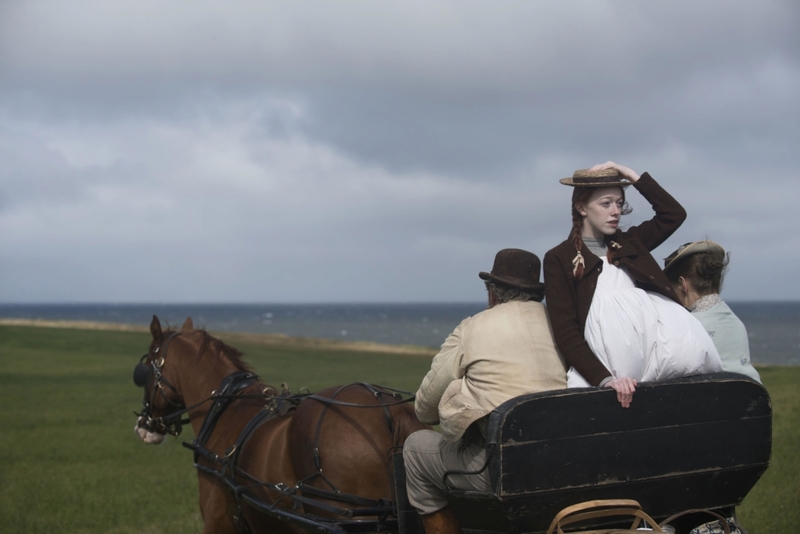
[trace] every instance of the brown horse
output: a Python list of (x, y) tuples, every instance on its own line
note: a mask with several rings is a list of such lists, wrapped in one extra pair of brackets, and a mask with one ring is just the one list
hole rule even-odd
[(153, 341), (134, 374), (135, 383), (145, 388), (144, 406), (136, 425), (137, 435), (147, 443), (160, 443), (166, 433), (180, 434), (183, 413), (195, 432), (195, 460), (199, 478), (200, 507), (206, 533), (234, 533), (247, 526), (254, 532), (296, 532), (308, 516), (355, 521), (359, 515), (381, 514), (375, 506), (392, 498), (391, 450), (402, 446), (409, 434), (426, 426), (417, 420), (412, 406), (397, 399), (389, 389), (357, 384), (326, 389), (314, 395), (291, 395), (262, 384), (242, 360), (240, 352), (194, 326), (189, 317), (179, 331), (163, 330), (155, 315), (150, 325)]

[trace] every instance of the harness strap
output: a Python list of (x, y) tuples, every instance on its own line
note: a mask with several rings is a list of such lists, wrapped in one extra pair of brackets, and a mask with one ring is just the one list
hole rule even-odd
[(316, 473), (298, 481), (298, 485), (303, 484), (307, 481), (320, 476), (331, 489), (338, 493), (339, 491), (335, 486), (324, 474), (322, 469), (319, 448), (321, 430), (324, 418), (328, 410), (332, 404), (343, 405), (341, 401), (335, 401), (336, 396), (350, 385), (345, 385), (336, 390), (330, 398), (313, 395), (307, 397), (316, 400), (325, 399), (323, 409), (319, 417), (317, 424), (315, 439), (315, 445), (313, 450)]
[[(383, 403), (374, 405), (353, 403), (337, 400), (331, 397), (325, 397), (314, 394), (303, 394), (304, 398), (308, 398), (326, 404), (357, 408), (366, 408), (389, 407), (401, 404), (412, 402), (415, 400), (415, 396), (409, 392), (407, 392), (400, 390), (391, 390), (394, 397), (397, 398), (400, 393), (409, 395), (410, 396), (391, 403)], [(371, 384), (361, 383), (354, 383), (347, 386), (358, 384), (366, 387), (368, 386), (374, 388)]]
[(360, 385), (372, 393), (379, 402), (382, 408), (385, 420), (389, 429), (390, 436), (394, 436), (394, 424), (387, 406), (383, 399), (383, 393), (373, 385), (367, 383), (359, 382)]
[[(197, 439), (190, 444), (183, 444), (195, 452), (195, 467), (201, 469), (197, 462), (199, 455), (220, 466), (219, 470), (203, 470), (207, 472), (213, 471), (216, 476), (228, 484), (233, 494), (235, 507), (234, 521), (239, 532), (246, 533), (251, 531), (242, 511), (242, 492), (253, 486), (241, 486), (235, 483), (237, 474), (255, 480), (252, 476), (238, 468), (239, 457), (246, 443), (258, 427), (271, 420), (283, 415), (296, 408), (301, 399), (288, 396), (275, 398), (252, 418), (242, 430), (233, 445), (227, 448), (223, 458), (207, 449), (205, 445), (221, 414), (235, 397), (236, 393), (242, 391), (258, 379), (255, 375), (245, 372), (238, 372), (228, 376), (221, 385), (220, 390), (225, 393), (225, 397), (217, 397), (213, 408), (207, 415)], [(263, 485), (285, 494), (279, 487), (257, 481), (256, 486)]]
[[(277, 410), (262, 410), (254, 417), (247, 424), (240, 434), (234, 445), (228, 448), (225, 455), (226, 461), (221, 470), (221, 476), (225, 477), (225, 472), (227, 471), (231, 479), (235, 480), (236, 473), (241, 470), (237, 468), (238, 459), (244, 444), (247, 440), (258, 427), (267, 421), (277, 417)], [(236, 510), (234, 516), (237, 527), (242, 534), (246, 533), (251, 531), (244, 517), (241, 496), (242, 490), (238, 488), (232, 491)]]
[(237, 371), (224, 378), (220, 385), (219, 389), (214, 397), (214, 401), (209, 411), (204, 420), (198, 435), (194, 441), (203, 445), (207, 442), (221, 415), (225, 409), (239, 393), (259, 380), (258, 376), (252, 373), (245, 371)]
[[(399, 402), (384, 403), (381, 390), (368, 383), (359, 382), (339, 387), (330, 398), (312, 394), (305, 397), (320, 402), (325, 405), (319, 417), (316, 430), (315, 445), (313, 450), (316, 473), (312, 474), (298, 482), (296, 487), (302, 487), (304, 490), (322, 497), (360, 505), (373, 506), (380, 505), (378, 501), (367, 499), (363, 499), (357, 496), (344, 494), (326, 477), (322, 469), (319, 445), (323, 420), (331, 405), (364, 408), (372, 408), (381, 407), (391, 436), (393, 432), (393, 423), (387, 407), (408, 402), (414, 399), (413, 395), (406, 399), (402, 399), (401, 390), (386, 388), (395, 398), (399, 398)], [(347, 388), (354, 385), (361, 386), (371, 393), (380, 403), (376, 405), (364, 405), (337, 400), (336, 397)], [(310, 486), (307, 482), (317, 477), (322, 478), (332, 491)]]
[[(340, 388), (330, 397), (308, 394), (290, 394), (273, 396), (270, 403), (255, 415), (242, 430), (233, 445), (227, 448), (223, 456), (219, 456), (205, 446), (222, 414), (231, 404), (233, 399), (251, 397), (238, 394), (258, 380), (258, 376), (243, 371), (233, 373), (224, 379), (217, 394), (203, 402), (214, 399), (214, 404), (206, 415), (197, 438), (190, 443), (184, 442), (183, 446), (195, 451), (195, 469), (219, 478), (232, 492), (236, 508), (234, 516), (235, 524), (241, 533), (249, 533), (250, 529), (242, 513), (242, 506), (245, 494), (247, 500), (257, 499), (250, 491), (257, 487), (262, 487), (281, 495), (276, 501), (263, 507), (271, 509), (286, 497), (296, 505), (303, 504), (348, 518), (363, 516), (379, 516), (381, 522), (394, 511), (393, 503), (385, 499), (371, 499), (341, 492), (324, 476), (319, 455), (319, 448), (321, 429), (325, 414), (331, 406), (341, 406), (357, 408), (382, 408), (388, 427), (392, 433), (393, 427), (388, 407), (413, 401), (414, 397), (409, 392), (362, 383), (350, 384)], [(304, 400), (310, 398), (325, 405), (317, 424), (314, 453), (315, 468), (317, 472), (290, 487), (280, 483), (263, 482), (238, 467), (239, 457), (246, 443), (260, 426), (295, 409)], [(378, 400), (379, 404), (356, 404), (335, 399), (344, 389), (353, 385), (358, 385), (370, 391)], [(307, 482), (319, 476), (330, 486), (330, 490), (310, 486)], [(319, 498), (350, 504), (358, 508), (346, 508), (320, 501)], [(197, 463), (200, 457), (220, 467), (213, 468)], [(399, 401), (387, 403), (383, 398), (386, 392)], [(249, 480), (249, 484), (240, 484), (236, 481), (239, 477)]]
[[(344, 494), (340, 492), (334, 492), (320, 488), (315, 487), (304, 484), (299, 484), (295, 486), (305, 494), (313, 495), (324, 498), (330, 499), (361, 506), (367, 506), (378, 507), (385, 504), (391, 506), (391, 502), (384, 499), (371, 499), (349, 494)], [(371, 514), (362, 514), (366, 516)]]
[[(285, 415), (296, 408), (299, 404), (299, 400), (287, 396), (273, 398), (273, 401), (251, 419), (242, 431), (233, 446), (226, 451), (226, 458), (228, 459), (229, 475), (234, 481), (237, 474), (244, 475), (252, 479), (249, 475), (242, 470), (238, 468), (238, 463), (242, 450), (257, 428), (269, 421)], [(243, 518), (241, 502), (241, 490), (235, 490), (233, 493), (238, 515)]]

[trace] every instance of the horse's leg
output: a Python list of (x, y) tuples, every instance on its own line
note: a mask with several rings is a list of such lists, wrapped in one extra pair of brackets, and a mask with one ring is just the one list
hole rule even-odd
[(223, 486), (219, 480), (209, 475), (199, 473), (199, 484), (200, 508), (204, 526), (202, 534), (239, 534), (233, 519), (234, 509), (233, 500), (229, 490)]
[[(292, 413), (265, 423), (255, 431), (242, 452), (239, 464), (242, 469), (264, 482), (275, 484), (280, 483), (289, 487), (295, 485), (297, 481), (290, 459), (288, 438), (293, 421)], [(245, 507), (245, 516), (253, 532), (271, 532), (293, 534), (303, 531), (283, 521), (276, 519), (249, 507)], [(292, 508), (293, 501), (275, 491), (259, 490), (255, 493), (266, 503), (273, 503), (281, 499), (279, 506), (283, 508)], [(303, 512), (301, 507), (298, 511)]]
[[(275, 484), (280, 483), (291, 487), (296, 481), (287, 450), (287, 430), (291, 425), (291, 416), (287, 415), (267, 421), (254, 430), (237, 455), (236, 467), (258, 480), (256, 481), (237, 474), (236, 481), (240, 486), (253, 486), (258, 481)], [(253, 532), (296, 532), (289, 525), (255, 510), (243, 502), (239, 508), (229, 487), (215, 476), (199, 473), (200, 505), (204, 523), (204, 533), (239, 534), (234, 516), (242, 517)], [(220, 420), (207, 444), (207, 448), (222, 456), (236, 441), (248, 421), (262, 410), (261, 405), (251, 403), (230, 407)], [(265, 504), (272, 504), (282, 496), (278, 492), (252, 487), (248, 489)], [(278, 506), (290, 507), (292, 503), (286, 498), (286, 504)], [(215, 470), (221, 469), (219, 465), (208, 465)]]

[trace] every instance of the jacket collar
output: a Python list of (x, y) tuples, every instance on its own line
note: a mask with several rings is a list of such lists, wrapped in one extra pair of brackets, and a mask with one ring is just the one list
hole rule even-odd
[(614, 235), (605, 237), (606, 246), (613, 252), (615, 258), (634, 256), (638, 254), (635, 247), (627, 239), (620, 230), (618, 230)]
[[(581, 239), (581, 254), (584, 259), (584, 272), (588, 272), (592, 270), (597, 264), (603, 261), (597, 256), (589, 250), (585, 243)], [(573, 248), (573, 254), (574, 252), (574, 246)]]

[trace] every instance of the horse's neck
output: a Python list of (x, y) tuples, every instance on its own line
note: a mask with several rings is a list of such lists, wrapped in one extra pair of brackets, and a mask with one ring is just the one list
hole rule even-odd
[[(182, 389), (184, 404), (188, 407), (200, 404), (197, 408), (189, 411), (189, 417), (195, 436), (199, 436), (206, 418), (213, 405), (213, 401), (209, 400), (214, 392), (219, 392), (225, 378), (241, 369), (225, 355), (218, 353), (212, 343), (201, 354), (200, 349), (203, 340), (198, 342), (195, 338), (190, 338), (192, 349), (184, 351), (185, 362), (182, 374)], [(264, 406), (255, 404), (250, 408), (257, 411)], [(210, 442), (204, 445), (214, 448)], [(215, 451), (219, 454), (223, 451)], [(220, 424), (224, 423), (220, 419)], [(249, 416), (245, 421), (249, 420)]]
[(219, 388), (220, 384), (224, 378), (238, 369), (228, 358), (217, 353), (211, 345), (200, 354), (200, 342), (194, 339), (189, 339), (182, 358), (181, 387), (185, 406), (191, 406), (207, 399)]

